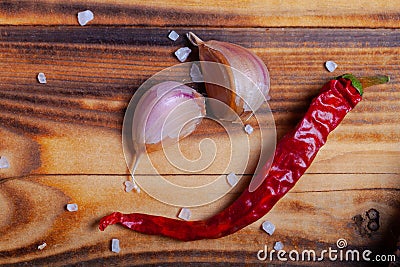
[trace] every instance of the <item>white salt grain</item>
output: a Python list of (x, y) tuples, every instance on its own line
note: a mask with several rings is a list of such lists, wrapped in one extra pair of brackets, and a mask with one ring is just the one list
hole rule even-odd
[(5, 169), (10, 167), (10, 165), (6, 157), (5, 156), (1, 156), (3, 157), (0, 157), (0, 169)]
[(190, 210), (186, 208), (182, 208), (179, 213), (178, 215), (178, 219), (179, 218), (183, 220), (187, 221), (189, 220), (191, 216), (191, 212)]
[(45, 242), (41, 244), (37, 247), (38, 249), (39, 250), (43, 250), (47, 245)]
[(250, 135), (251, 134), (252, 134), (254, 130), (252, 126), (247, 124), (248, 125), (245, 125), (244, 129), (246, 133)]
[(111, 244), (111, 251), (117, 253), (121, 252), (120, 251), (120, 243), (118, 239), (112, 239)]
[(136, 193), (140, 193), (140, 188), (135, 181), (135, 179), (133, 175), (131, 175), (132, 179), (131, 181), (125, 181), (124, 183), (125, 187), (125, 191), (128, 192), (132, 191), (134, 189), (138, 192)]
[(78, 205), (74, 203), (70, 204), (67, 204), (66, 209), (71, 212), (75, 212), (78, 211)]
[(274, 224), (270, 223), (272, 222), (266, 221), (262, 224), (262, 229), (267, 233), (270, 235), (272, 235), (274, 233), (275, 229), (275, 228)]
[(326, 61), (325, 64), (326, 69), (330, 72), (333, 72), (338, 66), (335, 62), (331, 61)]
[(84, 10), (86, 11), (79, 12), (77, 18), (78, 16), (78, 21), (81, 26), (84, 26), (89, 22), (94, 19), (94, 15), (92, 11), (88, 10)]
[(270, 101), (271, 100), (271, 96), (268, 94), (266, 97), (266, 101)]
[(278, 241), (279, 242), (275, 242), (274, 249), (277, 251), (282, 250), (284, 246), (282, 242)]
[(174, 31), (171, 31), (168, 36), (168, 38), (172, 40), (172, 41), (176, 41), (179, 37), (179, 34)]
[(233, 187), (237, 184), (238, 180), (239, 180), (235, 173), (232, 172), (228, 174), (227, 177), (227, 181), (230, 186)]
[(45, 74), (41, 72), (42, 73), (38, 73), (37, 78), (39, 82), (39, 83), (44, 84), (48, 83), (47, 82)]
[(190, 75), (191, 77), (193, 82), (203, 82), (204, 80), (203, 76), (199, 67), (196, 63), (193, 63), (190, 70)]
[(182, 47), (184, 48), (179, 48), (179, 49), (175, 51), (175, 54), (177, 58), (180, 62), (182, 62), (186, 61), (186, 60), (191, 52), (191, 49), (187, 47)]
[(134, 188), (135, 190), (136, 185), (131, 181), (125, 181), (124, 183), (125, 187), (125, 191), (127, 192), (131, 192)]

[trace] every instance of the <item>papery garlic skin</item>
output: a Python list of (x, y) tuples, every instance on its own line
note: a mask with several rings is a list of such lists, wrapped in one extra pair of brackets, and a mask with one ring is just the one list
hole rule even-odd
[[(212, 40), (205, 42), (191, 32), (187, 35), (191, 42), (199, 47), (199, 57), (201, 61), (221, 63), (225, 66), (218, 69), (206, 69), (211, 65), (201, 64), (203, 75), (205, 81), (218, 81), (218, 84), (224, 84), (226, 88), (209, 82), (206, 83), (206, 90), (209, 97), (217, 99), (225, 103), (240, 116), (250, 112), (255, 112), (264, 102), (268, 94), (270, 86), (270, 79), (269, 72), (264, 62), (253, 52), (241, 46), (229, 43)], [(211, 107), (214, 113), (220, 118), (229, 119), (224, 117), (226, 112), (219, 110), (216, 111)]]
[(134, 172), (141, 155), (145, 153), (162, 149), (162, 146), (167, 146), (191, 134), (196, 128), (206, 113), (204, 97), (193, 89), (181, 83), (173, 81), (167, 81), (155, 85), (149, 89), (143, 94), (138, 103), (133, 117), (132, 134), (136, 158), (132, 172)]

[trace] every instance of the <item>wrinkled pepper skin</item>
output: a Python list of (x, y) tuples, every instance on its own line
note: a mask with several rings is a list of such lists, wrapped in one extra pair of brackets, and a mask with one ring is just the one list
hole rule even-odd
[(145, 234), (160, 235), (184, 241), (218, 238), (234, 233), (261, 218), (293, 187), (311, 164), (320, 148), (324, 145), (330, 132), (336, 128), (348, 112), (353, 109), (362, 98), (360, 94), (349, 79), (339, 78), (325, 84), (316, 98), (314, 98), (308, 110), (295, 129), (284, 136), (277, 145), (271, 168), (262, 169), (257, 175), (267, 176), (262, 184), (252, 193), (247, 188), (239, 198), (223, 211), (205, 220), (191, 221), (185, 221), (157, 216), (136, 213), (130, 214), (123, 214), (115, 212), (101, 219), (99, 229), (103, 231), (108, 225), (119, 223), (128, 228)]

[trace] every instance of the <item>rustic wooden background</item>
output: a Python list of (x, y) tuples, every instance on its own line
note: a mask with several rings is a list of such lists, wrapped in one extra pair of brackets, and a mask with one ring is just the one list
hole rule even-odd
[[(400, 88), (400, 1), (290, 1), (117, 1), (94, 0), (90, 1), (5, 1), (0, 3), (0, 155), (8, 158), (12, 167), (0, 171), (0, 264), (51, 266), (69, 265), (104, 266), (148, 265), (155, 266), (186, 264), (220, 266), (228, 264), (259, 265), (256, 254), (265, 244), (271, 247), (275, 241), (282, 241), (287, 249), (313, 249), (320, 251), (329, 247), (336, 248), (336, 239), (345, 238), (351, 248), (369, 249), (377, 253), (393, 254), (400, 231), (400, 120), (399, 116)], [(359, 75), (388, 74), (392, 79), (390, 84), (367, 88), (364, 99), (333, 133), (309, 170), (291, 192), (274, 207), (264, 218), (233, 235), (216, 240), (207, 240), (185, 243), (165, 238), (138, 234), (118, 226), (111, 227), (104, 232), (97, 231), (98, 219), (112, 211), (141, 212), (175, 217), (179, 209), (159, 202), (144, 194), (124, 193), (122, 183), (129, 177), (122, 153), (121, 130), (124, 112), (131, 97), (139, 85), (158, 71), (178, 63), (172, 52), (180, 47), (189, 45), (184, 37), (175, 42), (166, 38), (170, 30), (175, 30), (182, 36), (191, 29), (205, 40), (213, 39), (235, 43), (250, 48), (267, 63), (271, 76), (271, 106), (277, 127), (278, 138), (295, 125), (322, 84), (331, 77), (349, 72)], [(194, 219), (205, 218), (217, 212), (234, 200), (245, 186), (245, 182), (224, 198), (207, 206), (192, 209)], [(371, 207), (379, 211), (381, 227), (376, 231), (368, 230), (365, 214)], [(85, 27), (78, 26), (76, 13), (86, 9), (93, 10), (96, 18)], [(194, 175), (169, 174), (174, 179), (208, 179), (222, 174), (214, 170)], [(278, 228), (271, 237), (259, 228), (264, 220), (271, 220)], [(110, 238), (120, 238), (122, 251), (118, 255), (110, 251)], [(340, 66), (333, 74), (326, 71), (323, 65), (326, 60), (334, 60)], [(203, 138), (211, 125), (202, 125), (193, 138)], [(66, 203), (78, 203), (79, 211), (71, 214), (65, 210)], [(36, 79), (37, 72), (45, 72), (48, 84), (39, 84)], [(186, 141), (188, 151), (196, 151), (197, 143)], [(332, 265), (358, 265), (353, 262), (331, 262)], [(289, 262), (289, 265), (310, 265), (309, 262)], [(48, 247), (40, 251), (36, 248), (45, 241)], [(218, 133), (215, 142), (226, 142)], [(193, 52), (189, 60), (198, 59)], [(159, 161), (161, 171), (165, 166)], [(286, 263), (274, 261), (277, 265)]]

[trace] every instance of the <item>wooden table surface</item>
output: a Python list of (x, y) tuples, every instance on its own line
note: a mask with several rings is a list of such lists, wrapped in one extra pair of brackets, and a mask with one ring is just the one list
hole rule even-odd
[[(342, 237), (351, 249), (370, 249), (375, 254), (394, 254), (400, 231), (400, 116), (400, 54), (400, 0), (344, 1), (188, 1), (107, 1), (103, 0), (81, 1), (17, 1), (5, 0), (0, 3), (0, 155), (8, 159), (11, 168), (0, 170), (0, 264), (47, 266), (74, 265), (94, 266), (127, 265), (174, 266), (187, 264), (212, 266), (235, 265), (267, 265), (257, 259), (257, 251), (278, 241), (284, 242), (285, 250), (323, 249), (336, 248), (336, 241)], [(384, 74), (392, 76), (389, 84), (367, 88), (363, 100), (331, 135), (311, 166), (296, 186), (263, 218), (235, 234), (220, 239), (185, 242), (135, 233), (119, 226), (113, 226), (101, 233), (97, 228), (98, 219), (113, 211), (151, 213), (175, 218), (180, 208), (161, 203), (144, 193), (125, 193), (123, 184), (129, 177), (122, 150), (121, 131), (125, 110), (136, 89), (156, 72), (179, 63), (173, 53), (177, 48), (190, 45), (184, 36), (187, 31), (194, 31), (205, 40), (212, 39), (235, 43), (251, 49), (268, 65), (271, 77), (270, 105), (275, 119), (278, 139), (296, 124), (323, 83), (331, 77), (348, 72), (361, 76)], [(206, 181), (225, 173), (222, 164), (193, 175), (183, 174), (172, 170), (157, 151), (154, 155), (160, 172), (177, 181)], [(223, 198), (208, 205), (192, 209), (192, 219), (206, 218), (222, 210), (240, 194), (251, 176), (252, 167), (248, 167), (242, 183)], [(205, 137), (215, 138), (215, 142), (223, 146), (227, 140), (215, 126), (205, 123), (185, 143), (184, 154), (197, 153), (198, 141)], [(380, 213), (378, 231), (369, 230), (366, 212), (372, 208)], [(83, 27), (77, 23), (77, 13), (87, 9), (94, 11), (95, 19)], [(276, 232), (270, 237), (259, 228), (266, 219), (276, 224)], [(272, 263), (290, 265), (326, 265), (326, 262), (283, 262), (276, 259)], [(110, 241), (113, 237), (121, 241), (121, 253), (110, 252)], [(333, 74), (323, 68), (326, 60), (334, 60), (339, 66)], [(171, 29), (182, 35), (175, 43), (166, 37)], [(38, 84), (36, 77), (39, 72), (45, 72), (48, 84)], [(65, 210), (66, 203), (78, 203), (79, 211), (69, 212)], [(332, 261), (329, 265), (365, 265), (366, 263)], [(48, 245), (42, 250), (36, 249), (43, 241)], [(248, 164), (255, 166), (256, 152)], [(188, 60), (199, 59), (193, 52)]]

